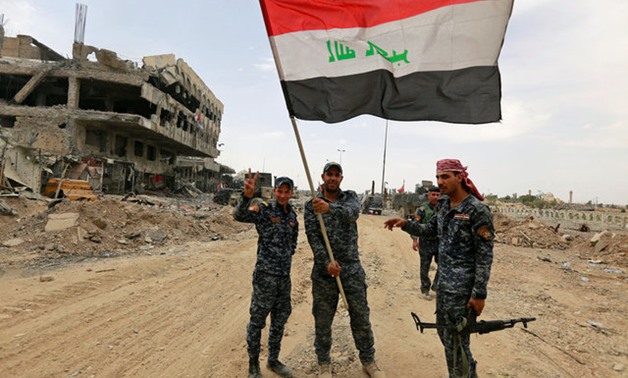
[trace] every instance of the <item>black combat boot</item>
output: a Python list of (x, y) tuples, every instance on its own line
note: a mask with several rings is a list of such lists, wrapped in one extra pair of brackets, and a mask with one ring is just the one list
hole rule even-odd
[(282, 377), (289, 378), (293, 377), (292, 374), (292, 370), (278, 360), (268, 360), (267, 364), (267, 368)]
[(258, 361), (251, 360), (250, 362), (249, 360), (249, 371), (248, 378), (263, 378), (262, 374), (261, 373), (260, 365)]

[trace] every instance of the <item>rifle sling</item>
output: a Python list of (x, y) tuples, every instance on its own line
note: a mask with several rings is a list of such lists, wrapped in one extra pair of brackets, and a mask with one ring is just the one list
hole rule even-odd
[(453, 369), (454, 375), (458, 378), (457, 361), (457, 356), (460, 351), (461, 355), (462, 361), (461, 371), (462, 373), (461, 378), (470, 378), (471, 375), (468, 357), (463, 347), (461, 337), (462, 339), (461, 333), (457, 332), (454, 338)]

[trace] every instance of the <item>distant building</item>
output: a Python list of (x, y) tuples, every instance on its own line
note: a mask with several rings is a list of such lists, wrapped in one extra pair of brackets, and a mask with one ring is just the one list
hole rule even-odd
[(549, 202), (556, 202), (556, 204), (560, 205), (564, 203), (565, 202), (561, 200), (553, 195), (552, 193), (548, 192), (543, 194), (543, 200)]
[(144, 189), (175, 188), (183, 184), (192, 184), (202, 190), (214, 189), (223, 173), (234, 173), (233, 169), (220, 165), (215, 159), (221, 154), (217, 147), (224, 107), (202, 80), (183, 60), (171, 54), (144, 57), (141, 69), (133, 62), (119, 59), (115, 52), (74, 42), (72, 58), (68, 60), (31, 36), (6, 37), (0, 24), (0, 168), (1, 184), (7, 180), (40, 191), (50, 176), (88, 180), (95, 191), (120, 194)]

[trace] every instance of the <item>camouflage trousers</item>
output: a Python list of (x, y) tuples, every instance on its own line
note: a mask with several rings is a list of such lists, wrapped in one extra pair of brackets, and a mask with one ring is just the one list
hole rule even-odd
[(291, 313), (291, 283), (290, 276), (279, 276), (261, 272), (255, 271), (253, 275), (253, 290), (250, 308), (250, 320), (247, 326), (247, 350), (250, 360), (254, 361), (258, 361), (260, 352), (262, 330), (266, 324), (266, 319), (270, 313), (270, 324), (268, 342), (268, 360), (278, 360), (285, 325)]
[[(456, 330), (450, 329), (439, 329), (438, 332), (439, 337), (444, 347), (449, 377), (477, 377), (476, 372), (476, 362), (473, 358), (470, 348), (470, 335), (460, 335)], [(449, 295), (439, 292), (437, 296), (436, 311), (436, 323), (442, 325), (455, 326), (460, 319), (466, 317), (467, 313), (466, 304), (468, 300), (469, 296), (465, 296)]]
[(420, 249), (419, 251), (420, 263), (420, 269), (421, 291), (424, 294), (428, 294), (431, 289), (435, 290), (436, 286), (437, 276), (438, 278), (438, 272), (436, 273), (433, 284), (430, 279), (429, 274), (431, 264), (433, 259), (436, 260), (434, 253)]
[[(370, 312), (367, 301), (367, 287), (364, 270), (357, 263), (354, 267), (342, 266), (341, 280), (349, 308), (350, 323), (355, 345), (359, 352), (360, 361), (365, 365), (375, 360), (374, 338), (369, 318)], [(315, 341), (314, 345), (319, 364), (331, 364), (330, 352), (332, 344), (332, 326), (339, 299), (339, 290), (335, 278), (325, 275), (319, 275), (320, 269), (315, 267), (312, 273), (312, 283), (313, 305), (312, 311), (315, 321)]]

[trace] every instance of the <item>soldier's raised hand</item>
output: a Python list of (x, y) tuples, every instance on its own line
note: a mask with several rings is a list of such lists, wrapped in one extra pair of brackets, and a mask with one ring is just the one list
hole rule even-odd
[(257, 170), (254, 176), (253, 173), (252, 175), (251, 168), (249, 168), (248, 175), (245, 179), (244, 184), (244, 196), (248, 198), (253, 198), (256, 182), (259, 176), (259, 172)]

